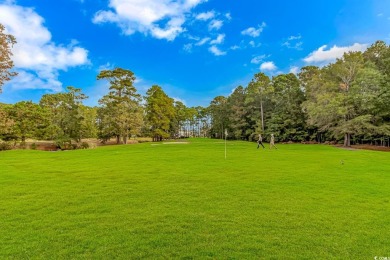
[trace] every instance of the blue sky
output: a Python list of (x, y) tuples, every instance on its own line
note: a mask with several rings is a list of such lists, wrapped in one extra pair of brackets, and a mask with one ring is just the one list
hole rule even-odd
[(141, 95), (154, 84), (160, 85), (169, 96), (182, 101), (188, 106), (207, 106), (213, 98), (219, 95), (229, 95), (237, 85), (246, 86), (255, 73), (262, 71), (270, 76), (291, 72), (296, 73), (302, 66), (311, 65), (323, 66), (341, 56), (346, 51), (364, 50), (377, 39), (390, 43), (390, 0), (298, 0), (294, 1), (232, 0), (60, 0), (53, 1), (41, 0), (0, 0), (0, 21), (6, 28), (7, 32), (16, 36), (18, 43), (13, 47), (15, 68), (19, 75), (3, 86), (0, 102), (12, 103), (24, 100), (39, 101), (42, 94), (63, 91), (67, 85), (81, 88), (90, 98), (84, 103), (97, 106), (97, 102), (108, 90), (107, 82), (96, 81), (96, 77), (100, 70), (121, 67), (133, 71), (137, 78), (135, 85)]

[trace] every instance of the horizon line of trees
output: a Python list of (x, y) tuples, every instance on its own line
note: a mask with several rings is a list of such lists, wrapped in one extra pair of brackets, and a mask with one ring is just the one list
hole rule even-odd
[(364, 52), (348, 52), (334, 62), (323, 67), (309, 66), (303, 67), (297, 75), (291, 73), (278, 75), (270, 78), (263, 73), (257, 73), (247, 87), (238, 86), (229, 97), (220, 96), (213, 99), (209, 107), (212, 120), (211, 132), (213, 136), (222, 137), (225, 128), (236, 139), (251, 140), (255, 139), (258, 133), (264, 133), (267, 139), (272, 132), (278, 141), (291, 141), (298, 142), (309, 141), (324, 142), (328, 141), (337, 142), (342, 141), (344, 145), (367, 143), (389, 146), (390, 126), (390, 47), (382, 41), (377, 41)]
[[(160, 86), (154, 85), (147, 91), (145, 97), (141, 97), (134, 86), (135, 76), (132, 71), (121, 68), (101, 71), (97, 76), (97, 80), (106, 80), (109, 84), (109, 92), (99, 100), (99, 107), (87, 107), (82, 103), (87, 97), (80, 88), (68, 87), (65, 92), (43, 95), (39, 103), (23, 101), (12, 104), (0, 104), (0, 140), (20, 140), (23, 144), (27, 138), (52, 140), (60, 144), (79, 142), (84, 138), (97, 138), (103, 142), (115, 138), (118, 143), (126, 144), (131, 136), (150, 136), (155, 142), (170, 138), (191, 137), (201, 137), (224, 138), (225, 131), (229, 132), (228, 139), (253, 141), (259, 133), (264, 134), (266, 141), (272, 132), (278, 141), (304, 142), (309, 141), (322, 142), (331, 141), (336, 142), (343, 141), (344, 146), (349, 146), (353, 143), (373, 143), (388, 146), (390, 133), (390, 47), (382, 41), (377, 41), (364, 52), (348, 52), (334, 62), (323, 67), (311, 66), (303, 67), (297, 75), (290, 73), (269, 77), (263, 73), (256, 73), (248, 86), (238, 86), (230, 96), (218, 96), (213, 99), (208, 107), (186, 107), (181, 101), (176, 101), (167, 95)], [(0, 87), (16, 73), (10, 71), (13, 65), (11, 58), (10, 48), (16, 41), (12, 36), (3, 34), (0, 24), (0, 35), (2, 47), (0, 66)]]
[(38, 104), (31, 101), (23, 101), (12, 104), (0, 104), (0, 139), (6, 141), (14, 141), (18, 140), (25, 144), (27, 138), (42, 140), (53, 140), (60, 147), (70, 146), (74, 143), (80, 143), (83, 138), (97, 138), (104, 143), (115, 137), (117, 144), (126, 144), (131, 136), (151, 136), (155, 142), (170, 138), (197, 137), (206, 137), (209, 126), (205, 111), (203, 107), (189, 108), (179, 101), (175, 101), (166, 94), (160, 86), (154, 85), (147, 91), (146, 96), (142, 98), (137, 92), (133, 84), (136, 79), (132, 71), (119, 68), (114, 69), (101, 71), (97, 77), (98, 80), (106, 80), (110, 83), (109, 92), (100, 99), (98, 107), (91, 107), (83, 105), (82, 101), (88, 97), (79, 89), (71, 86), (67, 87), (65, 92), (43, 95)]

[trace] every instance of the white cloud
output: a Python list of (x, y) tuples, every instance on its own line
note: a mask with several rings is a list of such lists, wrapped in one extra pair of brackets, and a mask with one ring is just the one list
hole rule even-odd
[(147, 35), (149, 34), (158, 39), (165, 39), (172, 42), (178, 35), (185, 31), (183, 25), (186, 20), (186, 16), (193, 8), (206, 0), (181, 0), (183, 1), (166, 0), (162, 1), (158, 0), (110, 0), (109, 3), (110, 10), (101, 10), (96, 13), (92, 21), (97, 24), (111, 22), (117, 24), (122, 30), (124, 34), (129, 35), (139, 32)]
[(298, 40), (302, 38), (301, 35), (293, 36), (293, 35), (289, 37), (288, 38), (289, 41), (294, 40)]
[(259, 25), (257, 29), (253, 27), (250, 27), (246, 29), (241, 32), (242, 35), (247, 35), (252, 37), (256, 37), (260, 36), (261, 32), (263, 31), (266, 26), (266, 25), (264, 22), (260, 25)]
[(275, 62), (270, 61), (269, 62), (265, 62), (260, 65), (260, 70), (263, 71), (273, 71), (277, 69), (277, 68), (274, 63)]
[(60, 91), (62, 87), (62, 83), (58, 79), (58, 75), (59, 71), (66, 71), (68, 68), (88, 64), (88, 51), (81, 47), (77, 46), (77, 41), (72, 41), (68, 46), (58, 45), (51, 40), (51, 34), (44, 25), (44, 19), (32, 9), (11, 4), (0, 4), (0, 21), (5, 27), (7, 32), (15, 36), (17, 41), (13, 49), (15, 69), (20, 74), (8, 83), (12, 88), (21, 89), (48, 89), (56, 91)]
[(214, 45), (223, 43), (225, 36), (225, 34), (219, 34), (216, 39), (215, 39), (211, 41), (210, 42), (211, 45)]
[(298, 74), (299, 71), (299, 67), (295, 66), (291, 66), (293, 67), (290, 67), (289, 73)]
[(255, 64), (259, 64), (265, 59), (269, 57), (269, 55), (259, 55), (261, 56), (257, 56), (253, 58), (252, 57), (251, 63)]
[(98, 68), (98, 72), (102, 71), (103, 70), (110, 70), (114, 69), (114, 65), (108, 62), (107, 63), (99, 66)]
[(255, 41), (251, 40), (251, 42), (250, 40), (248, 44), (251, 46), (249, 47), (256, 48), (261, 46), (261, 43), (256, 44)]
[(314, 51), (307, 56), (304, 60), (307, 63), (314, 63), (331, 62), (335, 61), (337, 58), (341, 58), (342, 57), (344, 53), (352, 51), (363, 51), (367, 49), (368, 45), (369, 44), (362, 44), (356, 43), (350, 46), (339, 47), (335, 45), (333, 47), (326, 51), (327, 45), (325, 45), (321, 46), (318, 50)]
[(184, 103), (182, 104), (187, 105), (187, 103), (184, 99), (176, 97), (171, 97), (175, 100), (173, 101)]
[(240, 49), (240, 46), (236, 45), (230, 47), (231, 50), (235, 50)]
[(187, 43), (189, 44), (185, 44), (183, 47), (183, 50), (190, 53), (191, 51), (192, 53), (192, 49), (193, 45), (192, 43)]
[(303, 42), (299, 40), (302, 38), (301, 35), (296, 35), (298, 36), (292, 36), (288, 37), (286, 41), (282, 43), (282, 46), (284, 46), (290, 49), (302, 50), (302, 48)]
[(221, 20), (217, 20), (215, 19), (211, 21), (209, 25), (209, 30), (219, 30), (223, 25), (223, 21)]
[(62, 90), (62, 83), (58, 79), (58, 72), (44, 73), (32, 71), (28, 71), (21, 69), (15, 69), (19, 74), (8, 83), (6, 83), (6, 86), (10, 86), (11, 88), (16, 90), (31, 89), (45, 89), (53, 91), (58, 92)]
[(206, 37), (200, 40), (196, 43), (197, 46), (201, 46), (205, 44), (212, 39), (208, 38), (210, 37)]
[(231, 20), (232, 18), (230, 13), (226, 13), (225, 16), (228, 20)]
[(196, 15), (195, 19), (199, 20), (206, 21), (215, 17), (215, 13), (214, 11), (210, 11), (208, 12), (198, 13), (200, 14)]
[(226, 52), (222, 51), (215, 46), (211, 46), (209, 49), (209, 51), (215, 55), (216, 56), (221, 56), (226, 55)]
[(150, 30), (153, 36), (158, 39), (165, 39), (169, 41), (170, 41), (174, 40), (177, 36), (178, 35), (184, 31), (186, 30), (180, 26), (184, 23), (184, 18), (172, 18), (167, 24), (166, 28), (163, 29), (158, 26), (153, 26), (155, 27), (150, 28)]

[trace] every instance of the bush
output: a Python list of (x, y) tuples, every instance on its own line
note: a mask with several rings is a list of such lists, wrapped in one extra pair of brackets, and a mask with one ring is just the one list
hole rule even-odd
[(55, 141), (54, 143), (57, 148), (57, 149), (64, 150), (71, 150), (73, 148), (71, 143), (70, 139), (66, 138), (60, 138), (56, 140)]
[(80, 148), (83, 149), (89, 149), (90, 147), (89, 143), (87, 142), (83, 142), (80, 144)]
[(13, 147), (11, 143), (9, 142), (4, 142), (0, 141), (0, 151), (11, 150)]
[(35, 150), (37, 149), (37, 144), (36, 143), (32, 143), (30, 146), (30, 149)]

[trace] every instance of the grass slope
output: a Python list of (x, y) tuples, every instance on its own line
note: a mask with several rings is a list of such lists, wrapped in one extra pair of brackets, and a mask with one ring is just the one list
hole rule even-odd
[(371, 151), (353, 151), (318, 145), (280, 145), (278, 150), (256, 149), (256, 143), (238, 142), (228, 142), (228, 158), (224, 160), (224, 143), (217, 140), (192, 139), (189, 144), (163, 145), (152, 145), (148, 143), (135, 145), (103, 147), (97, 149), (62, 152), (47, 152), (26, 150), (0, 152), (0, 258), (73, 258), (77, 259), (92, 258), (237, 258), (311, 258), (362, 258), (371, 259), (375, 256), (390, 256), (389, 246), (390, 214), (390, 173), (389, 154)]

